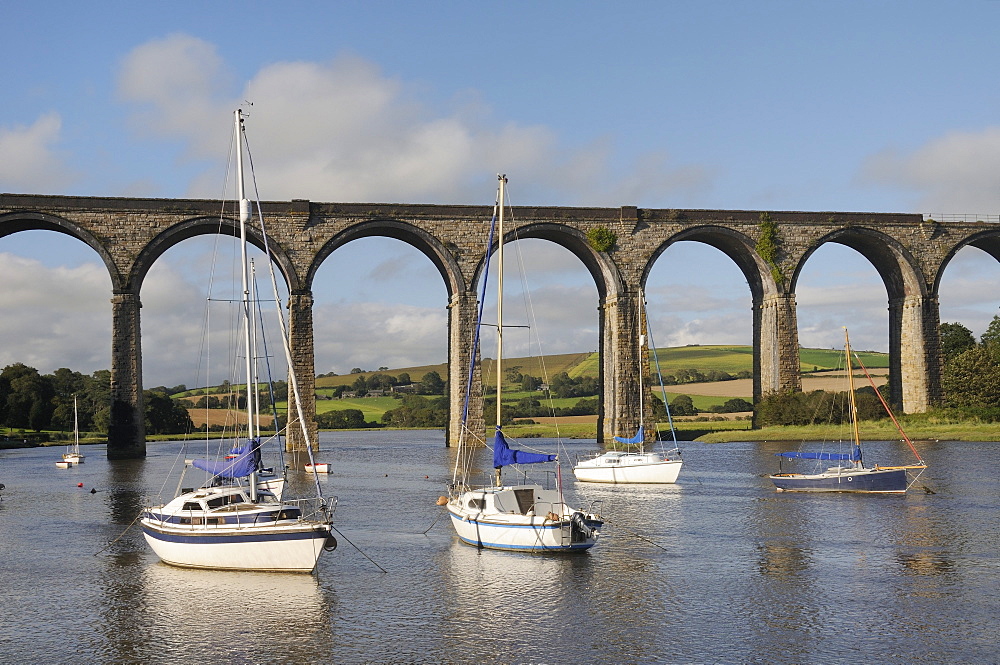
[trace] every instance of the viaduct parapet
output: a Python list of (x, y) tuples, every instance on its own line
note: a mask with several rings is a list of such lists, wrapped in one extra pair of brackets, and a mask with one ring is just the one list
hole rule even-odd
[[(635, 386), (644, 369), (634, 346), (638, 295), (657, 257), (676, 241), (697, 241), (716, 247), (730, 257), (744, 274), (753, 297), (754, 399), (769, 392), (800, 389), (795, 285), (807, 257), (826, 242), (837, 242), (857, 250), (871, 262), (883, 280), (889, 299), (890, 400), (907, 412), (923, 412), (941, 399), (938, 288), (944, 268), (958, 250), (972, 244), (1000, 260), (1000, 226), (978, 222), (935, 222), (912, 214), (646, 209), (627, 206), (619, 208), (515, 207), (507, 224), (507, 239), (541, 238), (559, 244), (577, 256), (593, 278), (599, 297), (601, 384), (598, 435), (602, 440), (637, 427), (641, 407)], [(448, 380), (451, 408), (447, 439), (452, 444), (459, 433), (478, 298), (476, 288), (484, 263), (484, 247), (493, 206), (322, 203), (296, 200), (262, 203), (271, 251), (288, 284), (292, 356), (302, 382), (303, 413), (315, 431), (315, 374), (311, 284), (321, 264), (336, 249), (360, 237), (387, 236), (407, 242), (428, 257), (440, 273), (448, 293)], [(177, 243), (200, 234), (236, 233), (236, 223), (219, 201), (48, 196), (1, 194), (0, 199), (0, 237), (26, 230), (51, 230), (77, 237), (98, 252), (109, 272), (112, 285), (111, 425), (108, 448), (109, 458), (141, 457), (145, 454), (139, 293), (146, 274), (157, 258)], [(599, 228), (611, 230), (618, 240), (606, 251), (596, 251), (588, 240), (588, 231)], [(471, 377), (473, 393), (481, 395), (480, 374)], [(479, 427), (485, 417), (474, 409), (470, 419)], [(251, 240), (261, 247), (260, 230), (251, 229)], [(292, 427), (288, 446), (301, 445)]]

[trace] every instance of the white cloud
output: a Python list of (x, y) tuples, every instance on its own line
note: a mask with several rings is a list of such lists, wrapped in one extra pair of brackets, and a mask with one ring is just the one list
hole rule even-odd
[(927, 213), (1000, 214), (1000, 189), (997, 174), (1000, 170), (1000, 127), (989, 127), (977, 132), (952, 132), (932, 140), (910, 152), (888, 148), (870, 157), (864, 165), (860, 177), (863, 181), (891, 185), (913, 190), (917, 196), (917, 208)]
[(103, 264), (87, 263), (71, 268), (47, 268), (40, 261), (0, 252), (0, 307), (0, 337), (4, 342), (0, 347), (0, 367), (17, 362), (34, 367), (44, 374), (62, 367), (86, 373), (110, 367), (111, 333), (110, 278)]
[(443, 309), (432, 309), (398, 304), (342, 302), (318, 305), (314, 311), (316, 373), (336, 372), (343, 375), (355, 367), (369, 370), (382, 366), (395, 368), (441, 362), (447, 360), (447, 312)]
[(0, 191), (12, 191), (38, 193), (60, 192), (75, 179), (75, 175), (64, 162), (65, 156), (55, 147), (59, 144), (62, 124), (59, 113), (51, 112), (39, 117), (31, 126), (0, 127)]
[(120, 71), (119, 88), (121, 98), (136, 105), (134, 127), (152, 137), (181, 140), (186, 159), (211, 159), (216, 166), (193, 183), (189, 195), (219, 197), (220, 165), (229, 137), (226, 129), (230, 112), (245, 100), (254, 102), (247, 126), (263, 199), (306, 198), (319, 201), (470, 203), (490, 201), (496, 171), (506, 171), (520, 188), (516, 204), (559, 203), (553, 197), (575, 204), (614, 205), (685, 191), (704, 191), (712, 175), (697, 165), (669, 167), (662, 153), (642, 157), (624, 174), (615, 174), (610, 164), (610, 150), (605, 140), (575, 150), (561, 147), (556, 131), (544, 126), (527, 126), (498, 120), (474, 93), (457, 96), (448, 112), (433, 111), (406, 83), (383, 74), (373, 63), (357, 55), (343, 54), (328, 62), (276, 62), (260, 69), (242, 90), (213, 45), (188, 35), (177, 34), (139, 46), (127, 56)]

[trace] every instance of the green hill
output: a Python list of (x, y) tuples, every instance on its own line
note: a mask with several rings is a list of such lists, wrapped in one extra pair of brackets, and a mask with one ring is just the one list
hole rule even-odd
[[(662, 373), (668, 374), (681, 369), (696, 369), (701, 371), (716, 370), (734, 374), (741, 371), (753, 371), (753, 348), (748, 346), (706, 345), (690, 345), (682, 347), (672, 347), (655, 350)], [(843, 368), (843, 352), (835, 349), (816, 349), (800, 348), (800, 370), (805, 372)], [(587, 354), (587, 358), (568, 371), (571, 377), (588, 376), (599, 376), (599, 353)], [(869, 351), (856, 352), (867, 368), (888, 368), (888, 354)]]
[[(665, 376), (682, 369), (694, 369), (704, 372), (715, 370), (736, 374), (742, 371), (753, 372), (753, 347), (734, 345), (690, 345), (655, 350), (660, 368)], [(573, 378), (584, 376), (598, 377), (600, 357), (597, 352), (589, 352), (538, 357), (505, 359), (504, 367), (526, 375), (548, 378), (565, 371)], [(832, 349), (801, 348), (800, 353), (800, 369), (803, 373), (843, 368), (843, 351)], [(385, 374), (397, 377), (405, 372), (413, 382), (418, 382), (427, 372), (435, 371), (447, 382), (447, 365), (443, 363), (383, 370)], [(317, 389), (326, 389), (352, 384), (357, 378), (357, 373), (317, 378)], [(866, 368), (888, 368), (888, 354), (870, 351), (857, 351)], [(484, 378), (489, 384), (495, 364), (491, 358), (484, 359)], [(377, 371), (364, 371), (361, 375), (368, 377)]]
[[(597, 353), (572, 353), (540, 357), (510, 358), (504, 360), (504, 369), (515, 370), (522, 374), (541, 377), (550, 377), (564, 371), (575, 377), (587, 374), (576, 374), (577, 368), (586, 364), (593, 355), (596, 359)], [(408, 374), (413, 382), (418, 382), (427, 372), (436, 371), (446, 382), (448, 377), (448, 368), (446, 363), (383, 370), (382, 373), (397, 377), (403, 373)], [(350, 385), (360, 376), (356, 373), (333, 376), (318, 377), (316, 382), (317, 388), (331, 388), (342, 385)], [(484, 358), (484, 372), (486, 376), (492, 376), (495, 366), (495, 359)], [(361, 372), (361, 375), (366, 377), (379, 372), (373, 370)], [(590, 376), (597, 376), (595, 360), (594, 364), (595, 370)]]
[[(693, 369), (705, 373), (713, 370), (736, 374), (742, 371), (752, 372), (753, 364), (752, 348), (748, 346), (702, 345), (657, 349), (657, 356), (662, 373), (668, 375), (683, 369)], [(599, 375), (599, 353), (593, 352), (545, 356), (541, 358), (513, 358), (505, 360), (504, 367), (522, 374), (550, 379), (563, 371), (574, 378)], [(361, 410), (368, 421), (378, 421), (386, 410), (396, 408), (399, 403), (395, 397), (385, 397), (331, 400), (322, 398), (317, 401), (317, 413), (352, 408)], [(804, 373), (841, 368), (843, 363), (843, 352), (831, 349), (800, 349), (800, 368)], [(318, 377), (316, 382), (317, 394), (328, 397), (335, 387), (354, 383), (359, 376), (369, 377), (378, 371), (366, 371), (361, 373)], [(385, 374), (396, 377), (406, 372), (413, 382), (419, 382), (427, 372), (437, 372), (446, 382), (448, 377), (446, 363), (381, 370)], [(697, 408), (705, 411), (730, 399), (732, 395), (695, 395), (691, 396)], [(858, 353), (867, 368), (888, 368), (888, 354), (865, 351)], [(488, 358), (484, 360), (484, 383), (492, 385), (495, 361)], [(504, 389), (504, 402), (531, 395), (519, 393), (514, 386)], [(577, 402), (577, 398), (567, 398), (552, 405), (568, 408)], [(670, 386), (670, 396), (684, 392), (683, 385)], [(277, 407), (282, 413), (288, 406), (282, 401)], [(732, 384), (723, 381), (720, 386)]]

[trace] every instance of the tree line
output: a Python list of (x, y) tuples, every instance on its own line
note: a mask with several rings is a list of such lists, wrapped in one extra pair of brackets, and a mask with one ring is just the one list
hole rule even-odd
[[(1000, 421), (1000, 316), (994, 316), (985, 333), (977, 341), (973, 333), (961, 323), (944, 322), (939, 326), (942, 366), (941, 382), (943, 401), (938, 410), (951, 412), (962, 418), (974, 418), (988, 422)], [(836, 424), (849, 422), (848, 392), (811, 391), (776, 393), (765, 396), (756, 405), (755, 414), (758, 426), (783, 425)], [(855, 390), (859, 420), (879, 420), (889, 417), (871, 385)], [(880, 387), (883, 397), (887, 397), (884, 387)]]
[[(76, 401), (76, 416), (80, 430), (107, 434), (110, 422), (110, 370), (98, 370), (89, 376), (66, 368), (57, 369), (51, 374), (42, 374), (36, 369), (20, 362), (5, 366), (0, 373), (0, 426), (11, 430), (40, 432), (44, 430), (72, 432), (74, 424), (74, 397)], [(171, 399), (170, 394), (183, 391), (185, 386), (169, 388), (163, 386), (144, 391), (146, 431), (152, 434), (173, 434), (188, 431), (191, 422), (185, 407), (176, 400)]]

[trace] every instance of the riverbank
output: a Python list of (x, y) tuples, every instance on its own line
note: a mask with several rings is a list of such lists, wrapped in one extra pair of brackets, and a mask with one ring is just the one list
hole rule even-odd
[[(696, 440), (708, 443), (719, 443), (741, 441), (826, 441), (850, 438), (852, 434), (841, 425), (815, 425), (811, 426), (781, 426), (742, 431), (726, 431), (720, 430), (699, 436)], [(983, 441), (987, 442), (1000, 441), (1000, 423), (945, 423), (919, 422), (904, 424), (904, 429), (911, 440), (924, 440)], [(902, 436), (890, 421), (860, 422), (859, 429), (860, 438), (864, 441), (900, 440)]]
[[(678, 440), (717, 443), (744, 441), (764, 442), (769, 441), (826, 441), (850, 438), (850, 433), (841, 425), (784, 426), (749, 429), (749, 421), (678, 422), (677, 434)], [(904, 424), (904, 429), (911, 440), (939, 440), (1000, 442), (1000, 423), (918, 421)], [(596, 423), (571, 422), (560, 424), (542, 423), (506, 426), (503, 431), (513, 439), (547, 438), (580, 439), (597, 439)], [(861, 439), (865, 441), (900, 440), (901, 436), (891, 421), (862, 422), (859, 427)], [(37, 441), (13, 439), (5, 441), (0, 440), (0, 449), (65, 446), (67, 441)], [(146, 442), (172, 441), (183, 437), (179, 435), (149, 435)], [(79, 442), (84, 445), (107, 444), (106, 438), (90, 437)], [(665, 424), (660, 424), (660, 437), (669, 437), (669, 431)], [(211, 433), (209, 438), (218, 438), (220, 433)], [(198, 433), (198, 438), (205, 439), (205, 433)], [(385, 431), (395, 428), (378, 428)]]

